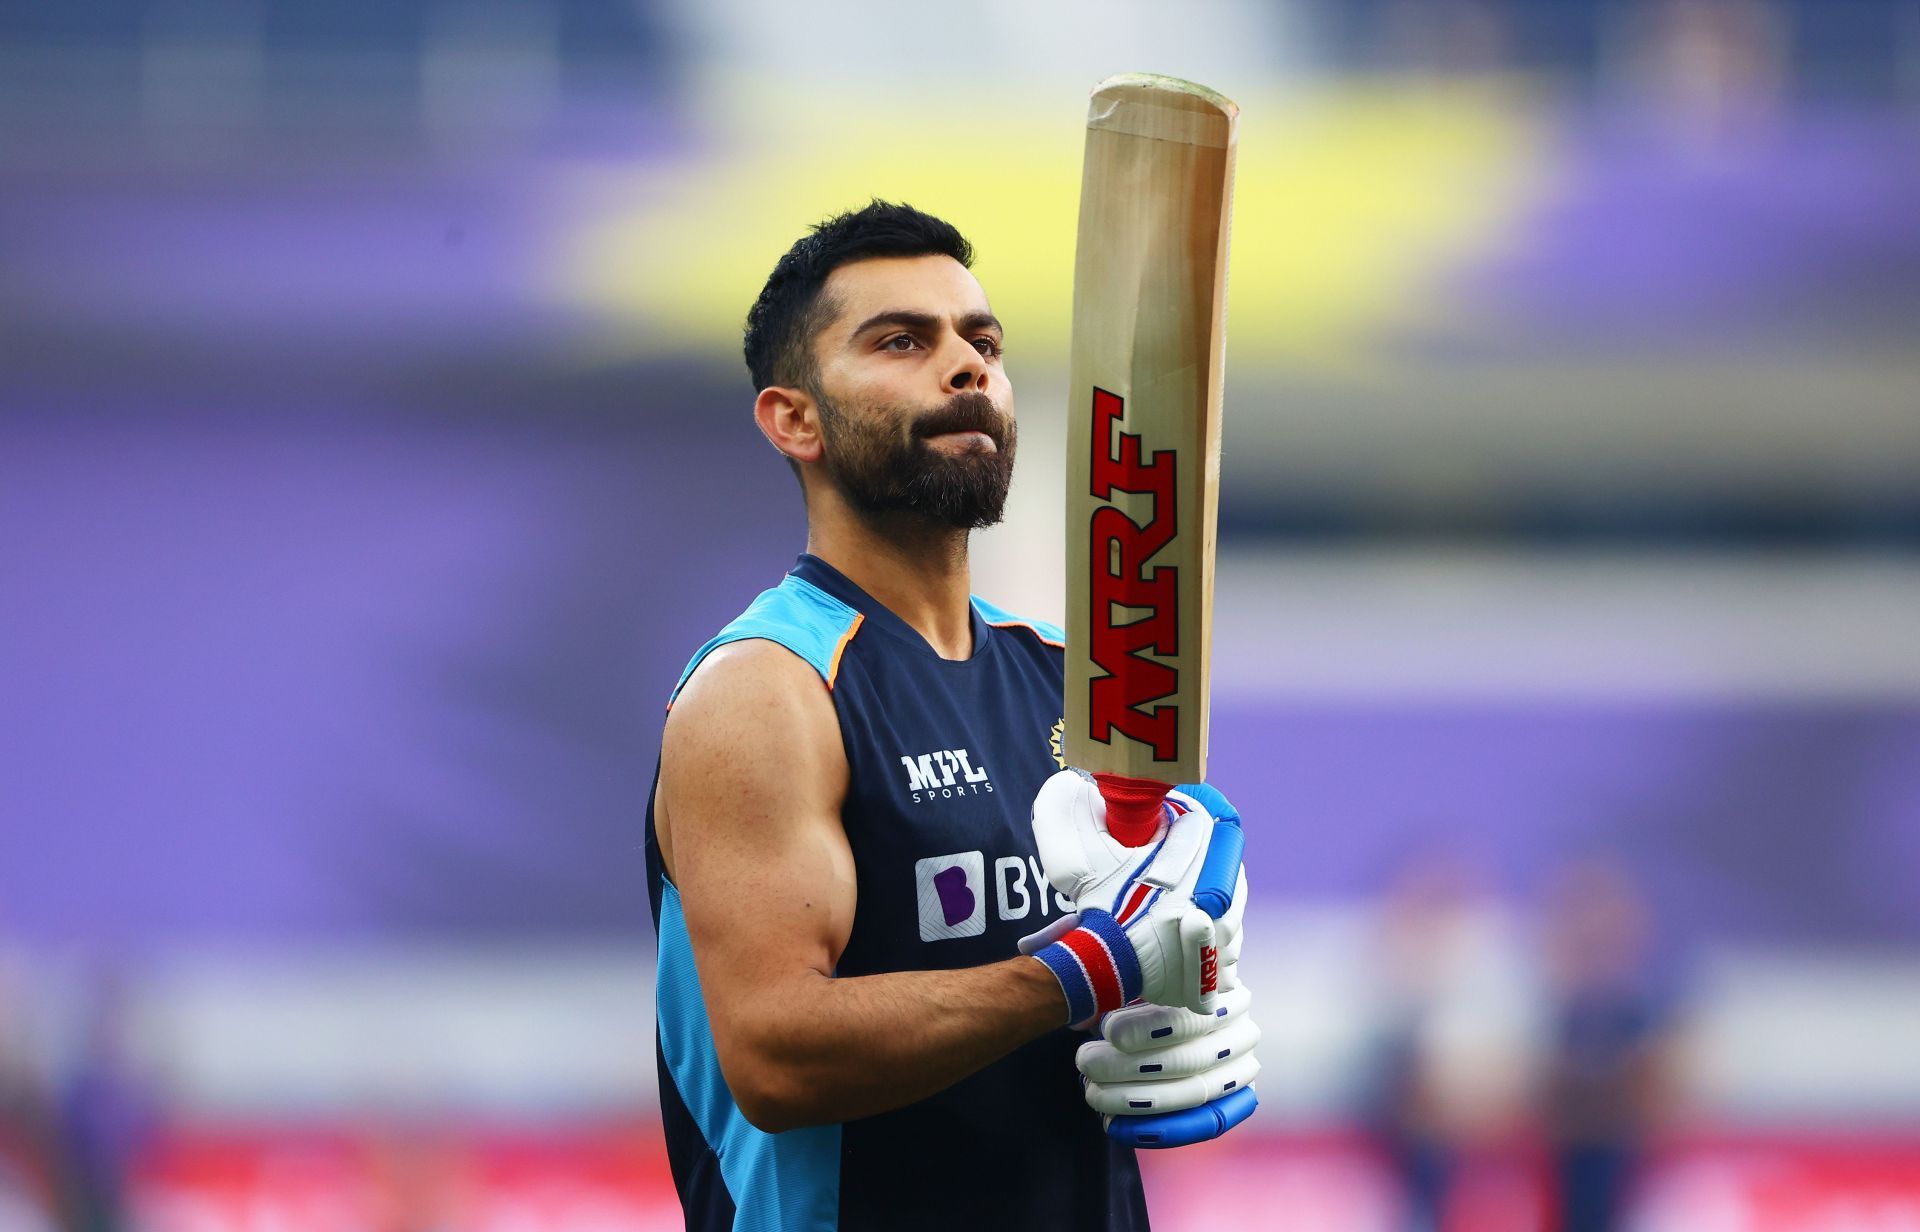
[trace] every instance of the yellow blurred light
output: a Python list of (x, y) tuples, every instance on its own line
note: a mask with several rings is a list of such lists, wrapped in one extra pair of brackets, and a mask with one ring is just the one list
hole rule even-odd
[[(1017, 362), (1063, 363), (1068, 339), (1082, 118), (1077, 99), (1032, 106), (955, 107), (951, 115), (876, 115), (852, 100), (739, 108), (702, 157), (581, 179), (589, 220), (570, 235), (555, 269), (560, 299), (596, 312), (609, 328), (595, 343), (605, 357), (688, 351), (733, 353), (744, 314), (775, 261), (809, 223), (876, 197), (907, 202), (953, 221), (977, 246), (976, 271), (1005, 323)], [(1310, 97), (1243, 98), (1229, 308), (1234, 363), (1353, 371), (1371, 358), (1371, 345), (1394, 326), (1439, 318), (1437, 288), (1446, 272), (1493, 252), (1542, 193), (1546, 178), (1539, 125), (1512, 87), (1480, 85), (1351, 85)]]

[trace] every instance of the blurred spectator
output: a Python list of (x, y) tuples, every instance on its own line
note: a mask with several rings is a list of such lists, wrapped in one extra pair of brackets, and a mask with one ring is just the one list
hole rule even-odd
[(1384, 1151), (1402, 1186), (1406, 1232), (1469, 1229), (1478, 1232), (1517, 1232), (1537, 1225), (1524, 1148), (1528, 1096), (1538, 1064), (1540, 1030), (1525, 959), (1509, 914), (1484, 888), (1475, 872), (1456, 859), (1429, 856), (1408, 866), (1389, 893), (1383, 909), (1378, 970), (1384, 983), (1374, 1086), (1374, 1122)]
[(1762, 127), (1777, 110), (1787, 89), (1789, 54), (1786, 18), (1778, 5), (1760, 0), (1654, 0), (1634, 11), (1624, 30), (1626, 76), (1638, 94), (1651, 104), (1676, 136), (1700, 149)]
[(130, 1164), (150, 1129), (151, 1107), (134, 1065), (129, 995), (120, 972), (106, 967), (93, 978), (90, 996), (82, 999), (79, 1050), (70, 1058), (57, 1089), (65, 1226), (75, 1232), (116, 1232), (128, 1226), (124, 1188)]
[(0, 1232), (39, 1232), (52, 1230), (49, 1139), (52, 1126), (36, 1062), (35, 1043), (28, 1014), (29, 992), (26, 969), (0, 949)]
[(461, 1173), (462, 1160), (457, 1144), (429, 1119), (369, 1125), (375, 1191), (385, 1198), (385, 1213), (379, 1232), (451, 1232), (462, 1225), (461, 1207), (471, 1203)]
[(1545, 1084), (1545, 1123), (1555, 1158), (1560, 1232), (1612, 1232), (1625, 1226), (1624, 1215), (1649, 1133), (1661, 1122), (1672, 1100), (1667, 1041), (1672, 998), (1661, 993), (1649, 958), (1650, 924), (1645, 902), (1625, 868), (1611, 862), (1593, 861), (1567, 869), (1550, 905), (1545, 940), (1556, 1006), (1554, 1049)]

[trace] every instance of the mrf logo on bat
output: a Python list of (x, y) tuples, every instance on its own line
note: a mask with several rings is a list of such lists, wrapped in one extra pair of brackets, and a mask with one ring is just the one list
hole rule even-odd
[[(1170, 761), (1178, 756), (1180, 709), (1177, 705), (1148, 706), (1179, 692), (1179, 668), (1147, 656), (1179, 654), (1179, 568), (1172, 565), (1152, 566), (1150, 562), (1177, 534), (1177, 457), (1172, 449), (1145, 454), (1141, 436), (1121, 429), (1126, 404), (1118, 394), (1094, 388), (1090, 496), (1101, 502), (1088, 521), (1090, 577), (1089, 656), (1104, 674), (1089, 680), (1089, 736), (1110, 744), (1115, 731), (1152, 748), (1156, 759)], [(1113, 502), (1116, 491), (1147, 497), (1147, 521), (1139, 522)], [(1119, 606), (1146, 613), (1122, 624), (1113, 619)]]

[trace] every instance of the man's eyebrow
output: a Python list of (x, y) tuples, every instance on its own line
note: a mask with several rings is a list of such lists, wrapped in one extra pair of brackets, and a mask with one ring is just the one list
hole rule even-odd
[[(858, 337), (873, 329), (883, 326), (892, 326), (925, 332), (935, 329), (940, 323), (940, 318), (933, 314), (907, 309), (891, 309), (876, 314), (859, 323), (850, 333), (849, 337)], [(957, 324), (962, 333), (986, 329), (1003, 334), (1004, 330), (999, 320), (990, 312), (978, 311), (962, 315)]]
[(863, 321), (850, 332), (849, 337), (857, 337), (875, 328), (890, 325), (924, 332), (933, 329), (938, 323), (938, 318), (932, 314), (904, 309), (891, 309), (876, 314)]

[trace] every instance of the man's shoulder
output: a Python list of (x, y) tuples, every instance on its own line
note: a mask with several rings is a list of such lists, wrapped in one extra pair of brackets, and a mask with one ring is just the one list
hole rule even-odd
[(791, 573), (776, 586), (760, 593), (741, 614), (694, 652), (674, 688), (668, 704), (678, 698), (698, 669), (716, 652), (739, 643), (767, 643), (764, 647), (741, 646), (726, 658), (754, 658), (781, 653), (771, 648), (776, 645), (808, 666), (831, 690), (844, 650), (864, 618), (855, 608)]
[[(822, 667), (819, 644), (824, 633), (819, 612), (776, 588), (766, 592), (695, 654), (672, 692), (663, 742), (663, 767), (677, 748), (713, 750), (744, 738), (761, 739), (770, 731), (781, 731), (783, 741), (805, 746), (808, 732), (837, 732), (831, 695), (838, 655), (836, 651)], [(856, 613), (842, 637), (849, 637), (859, 624)]]

